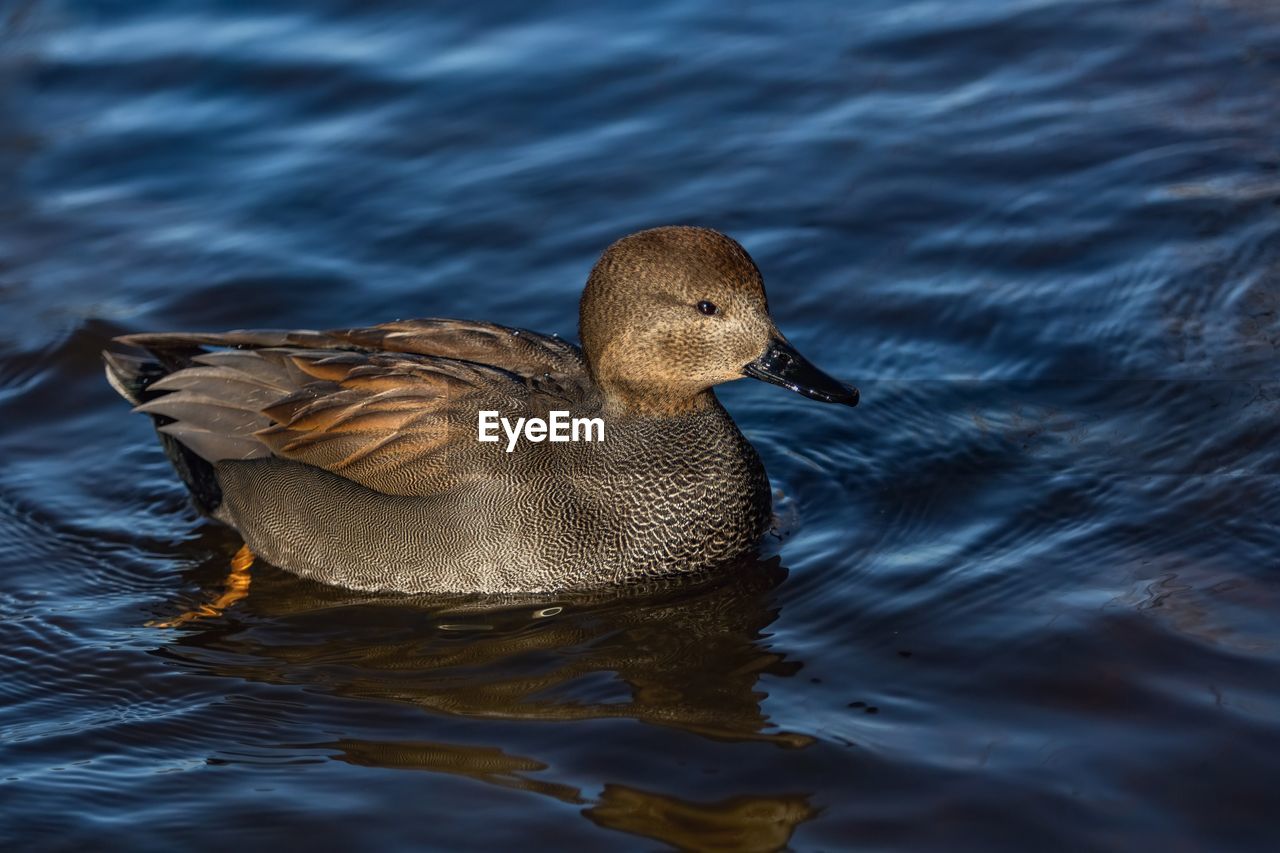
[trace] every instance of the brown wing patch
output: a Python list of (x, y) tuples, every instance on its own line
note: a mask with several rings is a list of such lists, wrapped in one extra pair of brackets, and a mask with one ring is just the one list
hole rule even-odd
[(483, 406), (521, 412), (527, 405), (527, 387), (516, 377), (496, 368), (445, 359), (401, 354), (330, 353), (322, 351), (291, 351), (288, 357), (297, 368), (315, 380), (262, 410), (274, 422), (254, 435), (276, 455), (323, 468), (388, 494), (420, 494), (430, 490), (449, 466), (451, 442), (474, 439), (476, 411)]

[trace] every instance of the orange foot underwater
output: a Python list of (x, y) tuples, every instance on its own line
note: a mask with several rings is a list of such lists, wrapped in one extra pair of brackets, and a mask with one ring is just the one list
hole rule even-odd
[(202, 618), (220, 616), (228, 607), (247, 596), (251, 581), (250, 570), (255, 558), (252, 552), (247, 545), (242, 545), (231, 560), (231, 570), (225, 581), (223, 593), (211, 603), (203, 604), (193, 610), (189, 610), (172, 619), (148, 622), (148, 627), (171, 628)]

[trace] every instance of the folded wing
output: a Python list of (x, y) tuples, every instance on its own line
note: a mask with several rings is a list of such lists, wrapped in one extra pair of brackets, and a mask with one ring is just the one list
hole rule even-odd
[(162, 333), (125, 336), (119, 342), (151, 351), (167, 373), (147, 384), (144, 400), (136, 410), (156, 416), (160, 429), (209, 462), (276, 456), (319, 467), (386, 494), (421, 495), (435, 491), (449, 466), (452, 448), (474, 445), (478, 410), (493, 409), (508, 417), (542, 416), (552, 408), (582, 410), (592, 406), (591, 387), (578, 348), (560, 339), (489, 324), (433, 319), (397, 322), (369, 328), (329, 331), (240, 331), (217, 334)]

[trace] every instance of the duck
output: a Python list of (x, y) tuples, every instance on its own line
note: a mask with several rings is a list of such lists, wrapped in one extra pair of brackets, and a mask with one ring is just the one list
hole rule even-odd
[[(308, 579), (351, 590), (381, 593), (525, 594), (600, 589), (682, 575), (702, 575), (751, 557), (772, 521), (772, 490), (760, 457), (716, 397), (714, 387), (747, 377), (778, 385), (818, 402), (856, 406), (860, 392), (813, 366), (782, 334), (771, 317), (759, 268), (739, 242), (711, 228), (671, 225), (633, 233), (609, 245), (591, 270), (579, 303), (579, 346), (559, 337), (485, 322), (437, 318), (395, 321), (358, 329), (140, 333), (119, 336), (103, 354), (108, 382), (133, 408), (151, 418), (162, 446), (200, 514), (233, 529), (244, 542), (241, 552)], [(540, 440), (530, 428), (513, 450), (507, 441), (482, 440), (481, 417), (487, 413), (517, 422), (551, 421), (563, 413), (603, 426), (595, 440)]]

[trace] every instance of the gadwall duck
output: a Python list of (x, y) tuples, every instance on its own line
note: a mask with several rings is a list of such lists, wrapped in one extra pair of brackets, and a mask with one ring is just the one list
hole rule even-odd
[(771, 522), (771, 491), (761, 460), (713, 394), (713, 386), (749, 375), (818, 400), (856, 406), (857, 390), (820, 372), (791, 347), (769, 316), (762, 277), (740, 244), (709, 228), (665, 227), (629, 235), (608, 247), (590, 274), (580, 304), (580, 348), (559, 338), (487, 323), (442, 319), (411, 320), (346, 330), (134, 334), (116, 339), (149, 355), (104, 352), (108, 379), (121, 396), (153, 418), (165, 449), (201, 512), (236, 529), (250, 551), (298, 575), (342, 587), (367, 591), (517, 593), (584, 589), (712, 569), (751, 553)]

